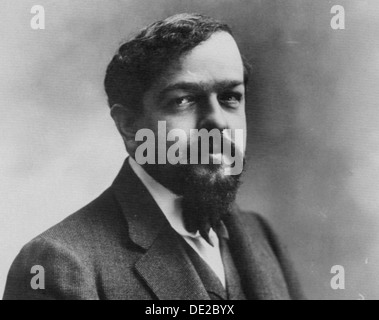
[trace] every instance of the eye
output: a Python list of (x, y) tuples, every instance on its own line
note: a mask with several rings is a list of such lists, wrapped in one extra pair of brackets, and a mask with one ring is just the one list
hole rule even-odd
[(242, 99), (242, 94), (238, 92), (225, 92), (219, 96), (219, 99), (222, 104), (232, 108), (236, 108), (239, 106)]
[(195, 97), (191, 96), (186, 96), (178, 98), (177, 97), (174, 101), (174, 104), (176, 108), (186, 108), (192, 106), (196, 101)]

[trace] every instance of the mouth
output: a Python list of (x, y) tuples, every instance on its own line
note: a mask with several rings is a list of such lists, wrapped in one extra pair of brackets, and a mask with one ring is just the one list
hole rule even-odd
[(230, 158), (225, 154), (221, 153), (212, 153), (210, 154), (209, 155), (210, 159), (212, 159), (214, 164), (215, 163), (220, 164), (224, 166), (230, 166), (232, 162)]
[(219, 160), (221, 162), (223, 159), (224, 155), (221, 153), (211, 153), (210, 152), (209, 157), (215, 160)]

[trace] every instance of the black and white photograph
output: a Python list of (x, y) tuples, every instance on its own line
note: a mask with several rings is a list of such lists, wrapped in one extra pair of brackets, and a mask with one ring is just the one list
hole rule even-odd
[(170, 318), (211, 314), (238, 316), (233, 300), (379, 300), (379, 2), (374, 0), (65, 0), (1, 0), (0, 47), (0, 300), (158, 300), (213, 301), (199, 305), (194, 302), (184, 309), (166, 302), (165, 307), (148, 302), (143, 310), (144, 315), (166, 315)]

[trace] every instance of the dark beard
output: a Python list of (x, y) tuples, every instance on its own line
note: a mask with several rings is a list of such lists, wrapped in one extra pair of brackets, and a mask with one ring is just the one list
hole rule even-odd
[[(161, 165), (144, 165), (145, 170), (156, 180), (176, 194), (182, 197), (182, 212), (185, 226), (188, 231), (196, 233), (198, 230), (203, 238), (210, 243), (209, 236), (209, 231), (211, 227), (215, 232), (220, 225), (221, 221), (231, 214), (233, 206), (240, 183), (240, 177), (242, 173), (237, 175), (225, 175), (223, 165), (210, 163), (211, 164), (181, 164), (173, 165), (169, 164)], [(236, 152), (234, 143), (231, 141), (231, 149), (233, 155)], [(188, 144), (187, 156), (190, 156), (190, 147)], [(189, 158), (187, 163), (191, 163)], [(245, 164), (245, 158), (242, 163)]]
[(190, 165), (183, 168), (186, 172), (183, 185), (182, 194), (182, 213), (186, 229), (190, 232), (195, 232), (199, 231), (203, 238), (210, 242), (208, 234), (210, 229), (217, 230), (222, 220), (231, 214), (233, 205), (235, 200), (238, 188), (240, 184), (240, 175), (234, 175), (224, 176), (219, 172), (223, 169), (218, 165), (208, 165), (206, 169), (210, 171), (206, 174), (198, 174), (195, 166)]
[(163, 170), (159, 170), (159, 166), (143, 166), (149, 174), (166, 187), (178, 195), (182, 197), (182, 214), (187, 231), (196, 233), (198, 230), (203, 238), (212, 244), (209, 239), (209, 231), (211, 227), (216, 232), (222, 220), (232, 213), (232, 210), (238, 189), (240, 185), (240, 177), (242, 173), (238, 175), (224, 175), (222, 166), (214, 164), (202, 165), (179, 165), (171, 166), (172, 171), (170, 175), (165, 175)]

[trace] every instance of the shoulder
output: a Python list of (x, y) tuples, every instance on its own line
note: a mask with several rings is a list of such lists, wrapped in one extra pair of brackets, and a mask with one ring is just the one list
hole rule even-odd
[(122, 214), (119, 209), (115, 200), (111, 189), (107, 189), (104, 193), (87, 205), (47, 230), (32, 240), (26, 247), (34, 243), (47, 242), (74, 250), (79, 253), (85, 254), (89, 254), (96, 249), (99, 243), (110, 241), (114, 241), (114, 238), (127, 233), (123, 230), (126, 228), (126, 222)]
[(248, 234), (254, 235), (255, 238), (259, 237), (264, 238), (271, 241), (276, 239), (276, 234), (272, 227), (271, 222), (267, 218), (260, 214), (256, 212), (252, 211), (246, 211), (238, 209), (238, 215), (241, 222), (245, 229)]
[(248, 224), (248, 225), (260, 228), (267, 224), (266, 218), (265, 218), (260, 214), (256, 212), (252, 211), (249, 211), (238, 209), (237, 215), (238, 214), (240, 218), (243, 222)]
[(265, 217), (258, 213), (246, 211), (239, 211), (240, 222), (242, 223), (251, 243), (257, 243), (266, 248), (267, 252), (272, 252), (281, 268), (283, 275), (286, 280), (287, 286), (292, 299), (305, 299), (305, 297), (299, 282), (298, 276), (292, 261), (289, 251), (286, 246), (280, 239), (272, 226), (271, 222)]
[(241, 223), (251, 243), (258, 244), (258, 243), (269, 251), (271, 251), (279, 262), (288, 255), (287, 249), (280, 239), (272, 226), (272, 224), (267, 218), (260, 214), (255, 212), (249, 211), (243, 211), (239, 210), (239, 214), (238, 215)]
[[(125, 239), (127, 232), (126, 222), (117, 206), (110, 189), (109, 189), (89, 204), (33, 239), (25, 245), (15, 259), (9, 271), (4, 299), (58, 299), (63, 298), (82, 299), (97, 299), (96, 286), (96, 275), (104, 257), (109, 251), (118, 254), (122, 249), (122, 243)], [(33, 276), (32, 270), (34, 266), (42, 267), (46, 276), (46, 290), (33, 290), (29, 287)]]

